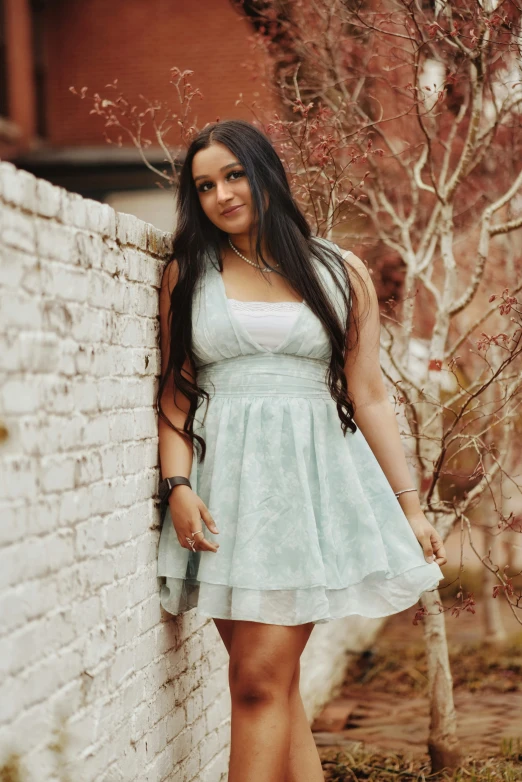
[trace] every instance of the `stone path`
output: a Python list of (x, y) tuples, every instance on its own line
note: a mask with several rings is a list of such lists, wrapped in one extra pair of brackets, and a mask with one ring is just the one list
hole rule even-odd
[[(426, 698), (398, 698), (391, 694), (379, 696), (375, 693), (368, 693), (363, 686), (359, 692), (352, 686), (349, 694), (353, 700), (339, 699), (333, 700), (316, 720), (313, 726), (317, 746), (343, 746), (348, 742), (359, 741), (396, 752), (407, 751), (416, 755), (426, 755), (429, 721), (429, 704)], [(502, 738), (522, 737), (522, 695), (518, 693), (492, 694), (478, 694), (455, 692), (455, 701), (458, 717), (458, 735), (465, 743), (466, 751), (473, 754), (484, 751), (493, 753), (498, 751)]]
[[(426, 676), (407, 661), (405, 671), (417, 684), (408, 694), (402, 679), (401, 692), (387, 691), (379, 682), (379, 672), (366, 684), (347, 680), (338, 697), (331, 701), (316, 719), (312, 727), (317, 745), (323, 747), (347, 747), (354, 741), (397, 752), (407, 752), (413, 755), (427, 757), (426, 749), (429, 725), (429, 702), (424, 692)], [(463, 685), (455, 689), (454, 695), (458, 718), (458, 734), (467, 754), (498, 753), (502, 739), (522, 738), (522, 692), (513, 681), (507, 681), (507, 688), (513, 686), (513, 691), (471, 691)], [(375, 646), (382, 655), (388, 647), (396, 654), (401, 648), (422, 642), (423, 635), (422, 626), (412, 626), (414, 611), (410, 610), (389, 618)], [(457, 617), (447, 617), (448, 642), (476, 642), (481, 636), (481, 607), (477, 604), (477, 614)], [(507, 616), (508, 628), (515, 632), (520, 632), (520, 627)]]

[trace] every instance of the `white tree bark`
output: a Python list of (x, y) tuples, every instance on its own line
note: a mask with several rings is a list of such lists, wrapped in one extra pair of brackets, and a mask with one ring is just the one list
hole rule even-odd
[(450, 668), (445, 626), (444, 614), (440, 613), (437, 603), (440, 599), (440, 593), (436, 590), (432, 592), (425, 592), (422, 597), (422, 603), (429, 613), (424, 618), (424, 633), (428, 666), (429, 695), (430, 699), (430, 726), (428, 742), (428, 751), (430, 756), (432, 773), (446, 768), (455, 769), (462, 761), (462, 752), (457, 734), (457, 719), (453, 696), (453, 681)]

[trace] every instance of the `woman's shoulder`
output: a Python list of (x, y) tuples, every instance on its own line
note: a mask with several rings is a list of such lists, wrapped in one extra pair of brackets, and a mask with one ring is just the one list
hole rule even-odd
[(367, 266), (363, 260), (354, 254), (352, 250), (342, 247), (332, 240), (317, 236), (312, 236), (314, 241), (332, 251), (342, 258), (349, 272), (350, 268), (354, 268), (357, 272), (365, 277), (368, 275), (368, 270)]
[(351, 250), (341, 246), (337, 243), (332, 240), (322, 237), (314, 235), (312, 238), (314, 242), (330, 250), (339, 255), (344, 259), (347, 260), (348, 258), (352, 259), (356, 259), (356, 262), (360, 261)]
[[(347, 276), (349, 281), (348, 298), (351, 306), (355, 293), (355, 301), (368, 300), (368, 296), (375, 300), (376, 296), (372, 278), (367, 264), (350, 250), (343, 248), (335, 242), (321, 237), (314, 237), (321, 245), (333, 251), (336, 256), (341, 258), (344, 265), (344, 270), (340, 264), (337, 266), (329, 264), (330, 269), (341, 287), (345, 288)], [(319, 264), (321, 274), (326, 281), (327, 285), (337, 298), (339, 293), (331, 275)]]
[[(341, 258), (348, 273), (354, 269), (359, 277), (367, 278), (369, 274), (367, 266), (364, 261), (354, 254), (352, 250), (344, 248), (332, 240), (317, 236), (313, 236), (314, 241), (321, 246), (333, 252), (334, 256)], [(340, 264), (336, 272), (341, 273)]]

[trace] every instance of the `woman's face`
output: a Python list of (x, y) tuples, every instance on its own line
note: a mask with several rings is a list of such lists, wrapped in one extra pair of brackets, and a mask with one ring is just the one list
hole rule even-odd
[(240, 234), (248, 232), (252, 221), (252, 197), (246, 173), (234, 154), (222, 143), (216, 142), (195, 154), (192, 165), (192, 174), (202, 208), (209, 220), (219, 228), (229, 234)]

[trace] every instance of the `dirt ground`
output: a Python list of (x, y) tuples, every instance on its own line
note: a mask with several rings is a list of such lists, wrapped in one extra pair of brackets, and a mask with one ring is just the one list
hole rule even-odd
[[(429, 759), (426, 749), (429, 725), (429, 709), (422, 623), (412, 625), (417, 606), (389, 618), (372, 649), (357, 659), (349, 669), (341, 693), (325, 707), (312, 726), (321, 755), (335, 747), (350, 747), (357, 742), (385, 751), (404, 752), (421, 760)], [(501, 604), (501, 613), (507, 633), (506, 642), (494, 646), (483, 644), (483, 626), (484, 602), (478, 599), (474, 613), (463, 611), (458, 617), (446, 612), (446, 623), (454, 683), (454, 696), (458, 718), (457, 731), (466, 754), (481, 757), (490, 756), (522, 740), (522, 627), (514, 618), (504, 599)], [(454, 601), (443, 598), (446, 606)]]

